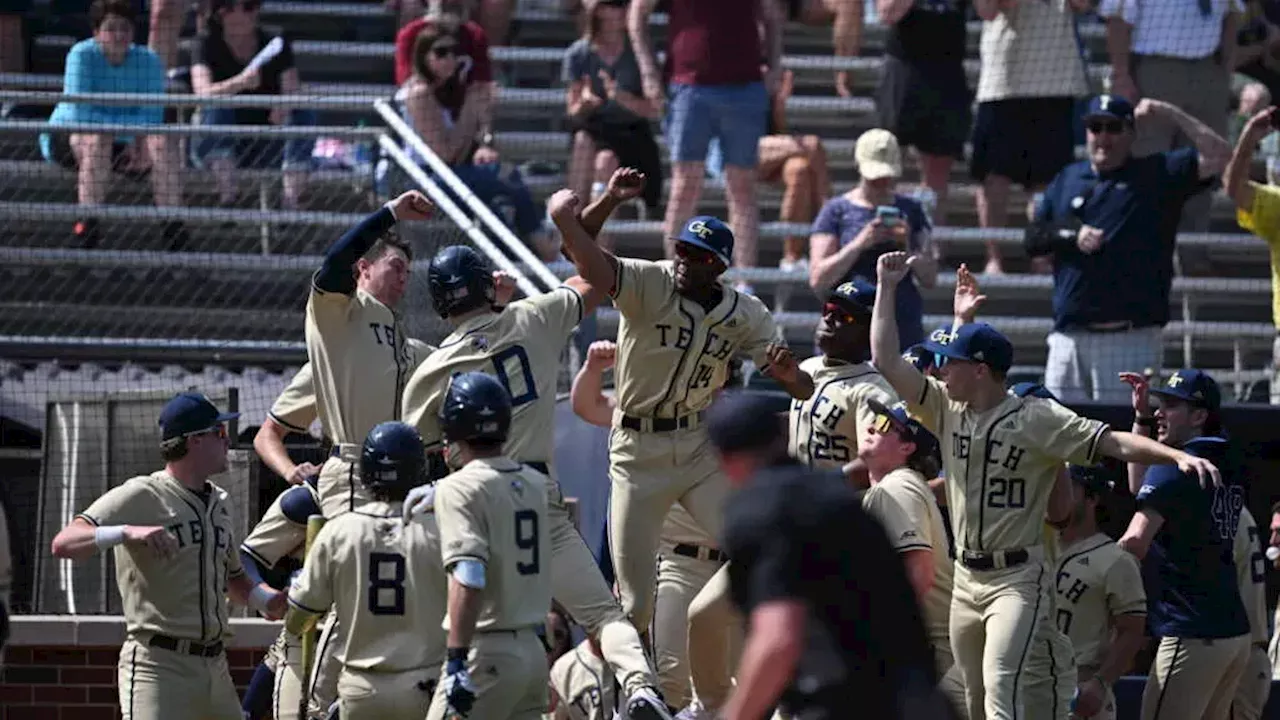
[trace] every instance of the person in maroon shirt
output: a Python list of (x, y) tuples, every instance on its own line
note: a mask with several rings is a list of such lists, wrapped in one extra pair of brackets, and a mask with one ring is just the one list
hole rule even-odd
[[(701, 196), (707, 153), (712, 137), (717, 137), (724, 159), (725, 184), (731, 225), (735, 236), (735, 267), (753, 267), (757, 259), (758, 210), (755, 190), (759, 140), (766, 130), (770, 93), (776, 89), (781, 70), (781, 15), (776, 0), (669, 0), (667, 68), (670, 100), (667, 128), (672, 164), (672, 177), (664, 225), (667, 256), (673, 256), (675, 231), (694, 211)], [(640, 67), (645, 97), (660, 103), (666, 94), (648, 31), (648, 20), (659, 0), (633, 0), (629, 10), (628, 27)], [(759, 59), (765, 56), (767, 70), (762, 73)]]
[(481, 165), (496, 163), (500, 160), (491, 134), (493, 106), (495, 94), (488, 37), (480, 25), (468, 19), (466, 3), (461, 0), (427, 0), (425, 14), (405, 25), (397, 34), (395, 42), (395, 78), (397, 86), (403, 87), (413, 75), (413, 49), (418, 36), (431, 23), (441, 23), (454, 26), (460, 83), (451, 84), (437, 93), (437, 101), (453, 115), (457, 115), (467, 100), (479, 102), (479, 124), (474, 155), (470, 158), (474, 164)]

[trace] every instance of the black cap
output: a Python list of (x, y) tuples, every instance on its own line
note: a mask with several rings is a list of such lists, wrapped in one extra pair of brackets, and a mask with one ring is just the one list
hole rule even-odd
[(202, 394), (194, 392), (185, 392), (177, 395), (168, 402), (160, 414), (159, 421), (162, 442), (168, 440), (209, 430), (220, 424), (239, 417), (239, 413), (221, 413), (212, 402)]
[(1083, 488), (1090, 494), (1096, 496), (1103, 496), (1110, 488), (1110, 484), (1106, 478), (1102, 466), (1083, 466), (1074, 464), (1069, 466), (1069, 474), (1072, 480)]
[(765, 394), (744, 390), (723, 392), (707, 412), (705, 423), (709, 439), (720, 453), (725, 453), (767, 448), (786, 439), (786, 427), (777, 414), (779, 402)]

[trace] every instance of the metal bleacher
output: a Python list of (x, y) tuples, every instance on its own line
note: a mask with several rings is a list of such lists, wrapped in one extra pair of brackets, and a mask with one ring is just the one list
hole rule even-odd
[[(67, 252), (66, 228), (76, 213), (74, 175), (42, 163), (33, 148), (16, 147), (0, 119), (0, 215), (6, 215), (0, 285), (0, 335), (48, 335), (56, 317), (61, 327), (92, 334), (96, 317), (120, 334), (160, 327), (177, 338), (196, 333), (174, 308), (189, 306), (190, 283), (152, 270), (156, 291), (122, 306), (85, 292), (56, 300), (46, 296), (49, 275), (61, 272), (68, 287), (83, 273), (109, 273), (102, 261)], [(309, 213), (291, 214), (262, 209), (254, 218), (274, 224), (273, 257), (251, 259), (263, 247), (258, 236), (224, 228), (213, 201), (212, 180), (192, 169), (186, 178), (186, 200), (200, 212), (187, 222), (199, 225), (189, 261), (171, 255), (169, 265), (195, 269), (219, 287), (218, 303), (205, 318), (230, 317), (213, 325), (229, 339), (301, 339), (301, 287), (318, 251), (357, 213), (328, 213), (332, 199), (366, 191), (363, 180), (346, 171), (324, 171), (313, 176)], [(1213, 204), (1212, 234), (1183, 238), (1181, 268), (1172, 299), (1175, 323), (1169, 325), (1167, 364), (1182, 364), (1181, 352), (1189, 346), (1198, 365), (1235, 371), (1234, 377), (1250, 379), (1269, 363), (1272, 338), (1266, 245), (1238, 230), (1229, 201), (1219, 193)], [(394, 22), (379, 3), (266, 2), (263, 22), (284, 28), (292, 36), (306, 95), (341, 97), (351, 102), (319, 111), (321, 126), (380, 125), (371, 103), (392, 96)], [(521, 11), (515, 30), (520, 46), (492, 48), (500, 83), (496, 115), (497, 143), (505, 161), (535, 164), (525, 179), (540, 201), (562, 185), (569, 144), (563, 115), (564, 97), (559, 81), (561, 52), (577, 35), (572, 20), (551, 11)], [(786, 65), (796, 73), (796, 94), (787, 106), (792, 132), (823, 136), (837, 193), (856, 182), (851, 153), (856, 136), (875, 124), (872, 95), (882, 61), (884, 30), (869, 22), (861, 57), (841, 62), (830, 56), (830, 29), (788, 25), (785, 42)], [(985, 239), (1005, 246), (1006, 267), (1017, 274), (1027, 268), (1019, 246), (1026, 194), (1013, 193), (1007, 229), (979, 232), (966, 163), (956, 163), (944, 211), (948, 223), (934, 232), (943, 249), (943, 271), (937, 288), (926, 292), (927, 324), (949, 317), (954, 268), (962, 262), (981, 269)], [(1045, 276), (1013, 274), (982, 279), (992, 319), (1011, 334), (1030, 375), (1038, 371), (1049, 326), (1051, 280)], [(805, 230), (776, 222), (781, 190), (766, 186), (761, 193), (761, 267), (745, 275), (768, 302), (783, 285), (792, 297), (782, 318), (796, 347), (807, 347), (816, 307), (804, 276), (776, 271), (783, 236)], [(59, 91), (64, 55), (75, 38), (55, 31), (36, 36), (32, 74), (0, 77), (0, 88)], [(659, 216), (620, 219), (607, 228), (621, 254), (653, 258), (661, 255)], [(103, 214), (120, 227), (155, 220), (146, 189), (113, 193), (109, 202), (123, 206)], [(1090, 74), (1099, 81), (1107, 72), (1101, 27), (1086, 27), (1081, 33), (1091, 57)], [(835, 98), (831, 73), (836, 66), (852, 70), (856, 97)], [(700, 210), (726, 214), (722, 185), (708, 181)], [(970, 83), (976, 85), (978, 24), (970, 26)], [(129, 251), (156, 250), (143, 240), (129, 245)], [(237, 323), (231, 317), (251, 310), (255, 318)], [(909, 162), (904, 185), (919, 177)], [(138, 272), (111, 276), (128, 283)], [(654, 31), (661, 47), (662, 27)]]

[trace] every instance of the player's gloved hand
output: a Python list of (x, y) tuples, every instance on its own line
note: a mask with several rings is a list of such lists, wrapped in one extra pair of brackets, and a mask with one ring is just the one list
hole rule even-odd
[(1093, 717), (1101, 710), (1105, 699), (1105, 690), (1100, 680), (1095, 677), (1090, 679), (1079, 685), (1073, 698), (1071, 711), (1073, 715), (1082, 718)]
[(410, 521), (414, 516), (433, 511), (434, 505), (434, 485), (426, 484), (414, 488), (409, 491), (403, 503), (402, 509), (404, 521)]
[[(442, 681), (447, 705), (446, 716), (452, 718), (457, 717), (468, 718), (476, 697), (476, 691), (465, 665), (465, 657), (466, 651), (462, 649), (460, 658), (452, 658), (446, 663), (445, 675)], [(459, 652), (455, 649), (451, 649), (450, 653)]]

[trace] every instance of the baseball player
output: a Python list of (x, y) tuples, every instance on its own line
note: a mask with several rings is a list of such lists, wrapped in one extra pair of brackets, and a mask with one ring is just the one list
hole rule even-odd
[[(1152, 634), (1162, 638), (1143, 695), (1142, 720), (1202, 717), (1214, 720), (1227, 717), (1248, 661), (1251, 642), (1249, 620), (1242, 602), (1232, 555), (1245, 495), (1243, 471), (1233, 448), (1220, 436), (1220, 389), (1211, 376), (1199, 370), (1183, 369), (1173, 374), (1162, 388), (1133, 387), (1135, 395), (1144, 391), (1156, 407), (1151, 418), (1136, 417), (1135, 427), (1143, 430), (1152, 419), (1160, 444), (1208, 458), (1221, 469), (1225, 483), (1206, 490), (1193, 478), (1168, 467), (1151, 467), (1142, 472), (1142, 483), (1136, 493), (1137, 509), (1119, 544), (1145, 563), (1153, 579), (1148, 600), (1149, 624)], [(1134, 386), (1127, 373), (1121, 377)], [(1137, 474), (1131, 465), (1130, 478)]]
[(300, 367), (274, 402), (254, 438), (254, 449), (265, 464), (291, 485), (300, 485), (309, 479), (317, 478), (321, 468), (309, 462), (294, 464), (285, 445), (285, 439), (290, 433), (307, 434), (317, 415), (311, 363), (307, 362)]
[[(621, 317), (618, 334), (617, 403), (611, 437), (610, 549), (623, 608), (638, 628), (647, 628), (652, 618), (656, 572), (655, 558), (665, 517), (673, 504), (679, 502), (711, 537), (720, 536), (721, 510), (728, 486), (699, 426), (702, 414), (724, 383), (730, 359), (744, 353), (796, 399), (813, 395), (813, 380), (798, 368), (794, 357), (784, 345), (774, 319), (761, 301), (722, 282), (721, 276), (731, 263), (733, 232), (719, 219), (701, 215), (686, 222), (674, 242), (676, 260), (656, 262), (612, 256), (582, 236), (564, 236), (577, 271), (594, 287), (608, 288)], [(553, 201), (576, 207), (577, 198), (564, 190)]]
[(549, 672), (550, 687), (555, 694), (555, 709), (552, 715), (553, 720), (613, 720), (617, 700), (615, 691), (616, 683), (611, 669), (604, 660), (594, 637), (590, 636), (554, 661)]
[(1072, 715), (1076, 718), (1116, 719), (1116, 705), (1113, 690), (1114, 683), (1132, 668), (1136, 654), (1145, 645), (1146, 596), (1137, 562), (1107, 535), (1099, 530), (1096, 512), (1108, 484), (1096, 469), (1072, 465), (1069, 473), (1078, 492), (1069, 523), (1061, 532), (1062, 553), (1057, 562), (1054, 583), (1056, 599), (1056, 625), (1072, 642), (1078, 678)]
[[(495, 374), (513, 399), (512, 423), (504, 453), (551, 477), (557, 384), (562, 350), (585, 313), (593, 313), (605, 295), (575, 277), (551, 292), (514, 302), (497, 312), (490, 306), (493, 290), (488, 262), (468, 247), (456, 246), (444, 249), (432, 261), (427, 280), (436, 310), (456, 328), (415, 371), (404, 392), (405, 420), (419, 429), (430, 451), (440, 449), (444, 437), (436, 419), (453, 374), (477, 370)], [(556, 599), (589, 633), (598, 635), (600, 648), (626, 690), (628, 713), (651, 720), (668, 717), (639, 635), (609, 590), (589, 549), (573, 525), (557, 482), (549, 476), (547, 531), (550, 538), (548, 575)], [(588, 229), (564, 207), (554, 213), (562, 234), (590, 241)], [(624, 199), (643, 188), (643, 178), (619, 172), (610, 183), (610, 194)]]
[(420, 720), (427, 712), (444, 654), (444, 636), (440, 629), (445, 614), (446, 576), (438, 560), (440, 538), (434, 518), (429, 513), (405, 522), (401, 505), (409, 490), (427, 480), (424, 444), (414, 428), (396, 421), (376, 425), (363, 444), (359, 464), (360, 480), (374, 500), (327, 522), (315, 540), (302, 571), (290, 592), (286, 629), (297, 635), (312, 631), (316, 621), (331, 605), (341, 631), (336, 656), (342, 667), (337, 686), (340, 717), (346, 720)]
[(226, 471), (228, 443), (225, 423), (239, 413), (221, 413), (203, 394), (181, 393), (167, 403), (159, 419), (164, 470), (130, 479), (101, 496), (58, 533), (51, 546), (54, 557), (80, 561), (102, 550), (113, 548), (117, 581), (128, 635), (120, 651), (117, 683), (124, 720), (166, 720), (177, 717), (207, 720), (242, 720), (243, 716), (229, 672), (223, 643), (229, 632), (226, 597), (275, 619), (283, 615), (285, 595), (265, 585), (253, 585), (241, 567), (227, 493), (207, 479)]
[(1243, 720), (1258, 720), (1262, 715), (1271, 689), (1271, 662), (1268, 653), (1268, 629), (1266, 613), (1265, 557), (1262, 549), (1258, 525), (1247, 507), (1242, 507), (1238, 526), (1234, 537), (1233, 554), (1239, 591), (1249, 623), (1252, 644), (1246, 667), (1239, 684), (1231, 708), (1231, 717)]
[(350, 230), (329, 249), (313, 279), (306, 311), (306, 340), (318, 410), (325, 436), (333, 442), (332, 454), (321, 469), (318, 486), (323, 514), (330, 518), (354, 508), (359, 500), (356, 467), (364, 438), (378, 423), (401, 419), (401, 393), (415, 362), (396, 308), (406, 289), (413, 249), (392, 230), (397, 222), (429, 219), (434, 208), (419, 191), (409, 191), (390, 202)]
[[(936, 476), (938, 469), (938, 440), (907, 412), (905, 402), (889, 407), (872, 398), (869, 403), (874, 419), (861, 441), (858, 453), (867, 468), (872, 485), (864, 494), (863, 506), (877, 518), (881, 507), (890, 504), (907, 518), (908, 524), (896, 540), (891, 533), (890, 540), (904, 560), (905, 569), (920, 602), (930, 644), (934, 653), (940, 688), (958, 709), (966, 707), (963, 682), (953, 660), (949, 632), (949, 620), (954, 569), (954, 550), (950, 547), (941, 511), (925, 479)], [(930, 564), (921, 568), (919, 557), (927, 558)]]
[(535, 720), (546, 706), (548, 671), (543, 646), (536, 633), (551, 605), (549, 536), (546, 476), (503, 455), (513, 411), (511, 398), (497, 378), (475, 371), (454, 376), (440, 408), (438, 421), (446, 442), (446, 459), (455, 471), (439, 482), (435, 498), (444, 569), (448, 572), (447, 661), (427, 717), (431, 720), (454, 717), (502, 720)]
[[(719, 622), (718, 630), (701, 623), (698, 629), (709, 636), (699, 642), (690, 642), (690, 633), (694, 624), (689, 621), (689, 611), (695, 597), (724, 564), (725, 556), (681, 505), (673, 505), (663, 525), (659, 546), (656, 597), (651, 633), (663, 698), (671, 707), (684, 707), (692, 702), (690, 691), (690, 650), (705, 649), (699, 663), (716, 665), (719, 671), (706, 671), (709, 676), (719, 679), (721, 687), (714, 697), (728, 697), (731, 665), (725, 657), (726, 647), (732, 642), (725, 638), (725, 626), (733, 623)], [(571, 401), (574, 412), (586, 422), (602, 427), (611, 427), (615, 406), (612, 398), (604, 396), (602, 389), (604, 372), (614, 366), (617, 346), (608, 340), (591, 343), (586, 360), (575, 378), (571, 391)], [(725, 619), (722, 614), (711, 622)]]
[[(1268, 546), (1265, 551), (1266, 560), (1274, 567), (1280, 564), (1280, 500), (1271, 506), (1270, 533)], [(1273, 627), (1279, 629), (1273, 633), (1269, 643), (1268, 653), (1271, 663), (1273, 678), (1280, 677), (1280, 603), (1278, 603), (1273, 618)]]
[(965, 324), (929, 349), (939, 356), (941, 380), (926, 377), (900, 356), (895, 309), (889, 298), (912, 264), (905, 252), (894, 252), (879, 257), (877, 297), (872, 323), (872, 361), (924, 426), (940, 438), (957, 557), (950, 624), (953, 654), (965, 682), (969, 717), (1002, 720), (1026, 717), (1028, 712), (1045, 717), (1063, 717), (1067, 707), (1063, 698), (1029, 696), (1029, 671), (1070, 662), (1070, 657), (1060, 658), (1049, 611), (1052, 601), (1043, 545), (1043, 525), (1050, 496), (1063, 461), (1092, 465), (1099, 456), (1177, 465), (1187, 471), (1220, 482), (1212, 462), (1131, 434), (1112, 431), (1103, 423), (1082, 418), (1054, 401), (1010, 395), (1005, 388), (1005, 375), (1012, 364), (1012, 344), (986, 323)]

